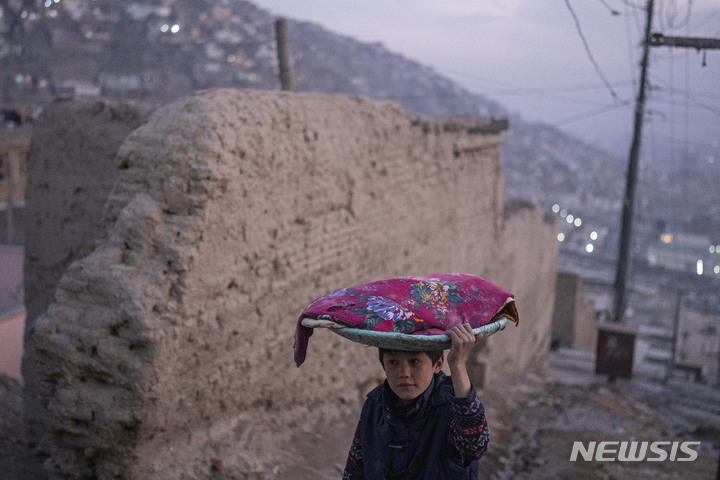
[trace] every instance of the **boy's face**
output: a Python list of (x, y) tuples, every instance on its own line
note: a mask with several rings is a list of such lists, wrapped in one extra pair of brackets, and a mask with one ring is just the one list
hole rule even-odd
[(433, 375), (441, 370), (444, 361), (442, 357), (434, 364), (428, 355), (423, 352), (414, 352), (392, 351), (384, 354), (383, 365), (390, 388), (399, 398), (402, 404), (408, 404), (424, 392), (428, 387), (433, 379)]

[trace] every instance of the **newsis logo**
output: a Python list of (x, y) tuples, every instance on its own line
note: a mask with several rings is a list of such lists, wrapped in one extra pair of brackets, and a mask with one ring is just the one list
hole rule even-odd
[(687, 462), (696, 460), (698, 456), (696, 449), (702, 442), (694, 441), (655, 441), (651, 442), (643, 441), (603, 441), (599, 442), (593, 441), (588, 442), (574, 441), (569, 461), (574, 462), (580, 457), (586, 462), (595, 461), (602, 462), (615, 461), (628, 462), (651, 461), (670, 461)]

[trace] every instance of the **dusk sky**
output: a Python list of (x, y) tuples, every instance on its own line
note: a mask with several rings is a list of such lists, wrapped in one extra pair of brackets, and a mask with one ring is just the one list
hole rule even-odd
[[(499, 102), (512, 112), (520, 113), (524, 119), (550, 124), (624, 155), (628, 151), (633, 122), (633, 110), (638, 87), (642, 32), (645, 24), (645, 0), (362, 0), (254, 0), (255, 4), (279, 16), (316, 23), (331, 31), (364, 42), (380, 42), (389, 50), (431, 67), (440, 74), (456, 81), (469, 90)], [(703, 68), (703, 53), (684, 48), (655, 47), (651, 49), (650, 83), (643, 152), (669, 152), (677, 157), (685, 155), (692, 143), (715, 151), (713, 160), (720, 164), (720, 49), (705, 52), (706, 64)], [(656, 0), (652, 31), (667, 35), (720, 38), (720, 0)]]

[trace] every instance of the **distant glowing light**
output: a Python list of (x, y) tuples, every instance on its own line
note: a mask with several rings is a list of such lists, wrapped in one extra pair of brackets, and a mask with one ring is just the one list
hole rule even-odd
[(46, 0), (44, 4), (45, 7), (47, 8), (51, 6), (53, 2), (51, 1), (53, 0)]
[(228, 63), (234, 63), (238, 60), (237, 59), (236, 55), (232, 54), (229, 54), (226, 59)]
[(717, 248), (713, 245), (712, 244), (709, 248), (709, 253), (715, 253), (716, 249)]
[(669, 244), (673, 242), (673, 238), (674, 239), (672, 234), (671, 234), (666, 233), (661, 235), (660, 240), (662, 243)]
[(560, 206), (558, 204), (554, 204), (552, 207), (552, 211), (555, 213), (559, 213), (560, 210)]
[(566, 209), (562, 209), (559, 213), (561, 217), (565, 218), (566, 217), (568, 213)]
[(704, 265), (702, 260), (698, 260), (696, 264), (696, 271), (698, 275), (702, 275), (704, 270)]
[(574, 216), (572, 215), (567, 215), (566, 219), (567, 223), (572, 224), (574, 220)]
[(596, 231), (592, 231), (590, 234), (590, 239), (594, 241), (598, 239), (598, 232)]
[(178, 24), (174, 24), (171, 28), (170, 31), (173, 33), (178, 33), (180, 29), (180, 26)]
[(167, 24), (163, 24), (160, 28), (161, 32), (165, 33), (166, 32), (169, 30), (170, 26)]
[(577, 227), (580, 227), (582, 224), (582, 220), (580, 218), (576, 218), (574, 221), (574, 225)]
[(565, 239), (565, 234), (561, 232), (557, 235), (557, 239), (559, 242), (563, 242)]
[(715, 157), (712, 155), (711, 154), (708, 158), (709, 163), (711, 163), (711, 164), (715, 162)]
[(594, 248), (593, 244), (589, 243), (588, 243), (585, 248), (587, 253), (592, 253), (594, 249)]
[(713, 272), (716, 274), (720, 274), (720, 266), (717, 265), (713, 268)]

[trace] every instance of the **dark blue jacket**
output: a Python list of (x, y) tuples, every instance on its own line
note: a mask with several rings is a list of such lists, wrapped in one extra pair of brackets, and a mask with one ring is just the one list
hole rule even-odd
[(473, 387), (466, 398), (455, 398), (451, 378), (441, 372), (436, 374), (428, 389), (409, 406), (404, 408), (394, 407), (396, 397), (386, 382), (369, 393), (363, 407), (342, 480), (477, 480), (477, 460), (484, 454), (488, 446), (489, 434), (483, 407)]

